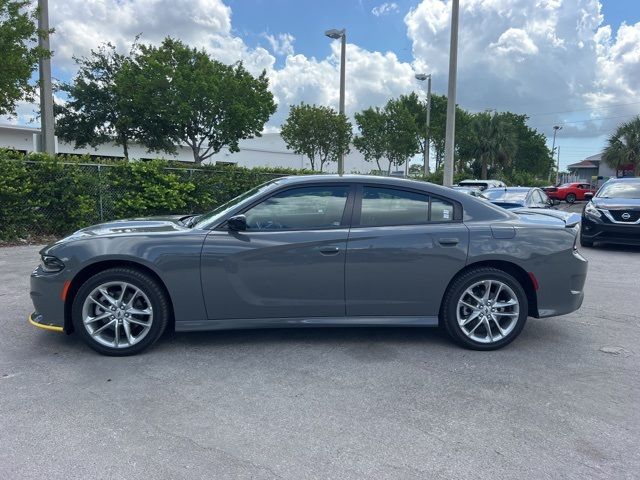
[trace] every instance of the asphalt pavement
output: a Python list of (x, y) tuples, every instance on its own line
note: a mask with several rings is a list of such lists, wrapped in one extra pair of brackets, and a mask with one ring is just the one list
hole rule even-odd
[(578, 312), (558, 318), (529, 320), (521, 336), (504, 350), (474, 353), (455, 346), (438, 329), (390, 328), (268, 330), (169, 334), (146, 354), (125, 358), (104, 358), (85, 347), (77, 337), (43, 331), (26, 324), (31, 308), (27, 277), (37, 261), (38, 246), (0, 248), (0, 479), (296, 479), (576, 479), (597, 478), (628, 479), (640, 477), (640, 310), (640, 249), (612, 247), (581, 250), (590, 262), (584, 306)]

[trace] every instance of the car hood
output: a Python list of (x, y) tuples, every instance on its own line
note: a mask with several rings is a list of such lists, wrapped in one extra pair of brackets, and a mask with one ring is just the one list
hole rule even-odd
[(191, 230), (181, 223), (181, 219), (189, 218), (189, 215), (172, 215), (170, 216), (164, 216), (137, 218), (112, 221), (90, 226), (79, 230), (55, 243), (56, 244), (65, 243), (70, 241), (92, 237), (112, 236), (138, 234), (158, 234)]
[(640, 199), (620, 198), (610, 198), (594, 197), (592, 200), (593, 204), (598, 208), (605, 209), (619, 209), (636, 210), (640, 210)]

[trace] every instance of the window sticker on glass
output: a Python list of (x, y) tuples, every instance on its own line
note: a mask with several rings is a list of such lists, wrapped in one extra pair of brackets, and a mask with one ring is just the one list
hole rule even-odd
[(453, 204), (449, 202), (440, 199), (432, 198), (431, 205), (431, 221), (436, 222), (448, 221), (452, 221), (453, 217)]

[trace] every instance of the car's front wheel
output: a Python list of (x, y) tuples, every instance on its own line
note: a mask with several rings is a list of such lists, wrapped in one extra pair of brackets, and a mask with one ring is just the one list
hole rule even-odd
[(526, 294), (520, 283), (511, 275), (501, 270), (483, 266), (466, 272), (455, 279), (446, 292), (441, 313), (443, 323), (449, 335), (457, 342), (465, 347), (477, 350), (493, 350), (503, 347), (515, 339), (523, 329), (528, 315), (528, 304)]
[(75, 296), (72, 308), (72, 318), (75, 330), (90, 347), (102, 354), (113, 356), (124, 356), (138, 353), (156, 342), (163, 332), (169, 319), (169, 306), (163, 290), (153, 278), (143, 272), (129, 268), (111, 268), (95, 274), (82, 285)]
[(566, 202), (572, 204), (576, 201), (576, 195), (572, 193), (568, 193), (566, 197)]

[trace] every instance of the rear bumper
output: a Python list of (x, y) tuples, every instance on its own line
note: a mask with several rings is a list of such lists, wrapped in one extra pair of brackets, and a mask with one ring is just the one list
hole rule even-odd
[(543, 318), (567, 314), (576, 311), (581, 307), (584, 297), (584, 288), (588, 267), (588, 261), (576, 250), (569, 252), (570, 258), (566, 253), (556, 262), (550, 262), (551, 265), (556, 265), (553, 269), (538, 277), (539, 289), (537, 293), (538, 318)]
[(608, 223), (598, 220), (590, 219), (592, 218), (583, 215), (582, 220), (581, 237), (590, 242), (598, 242), (631, 245), (640, 245), (640, 224), (628, 224), (630, 225)]

